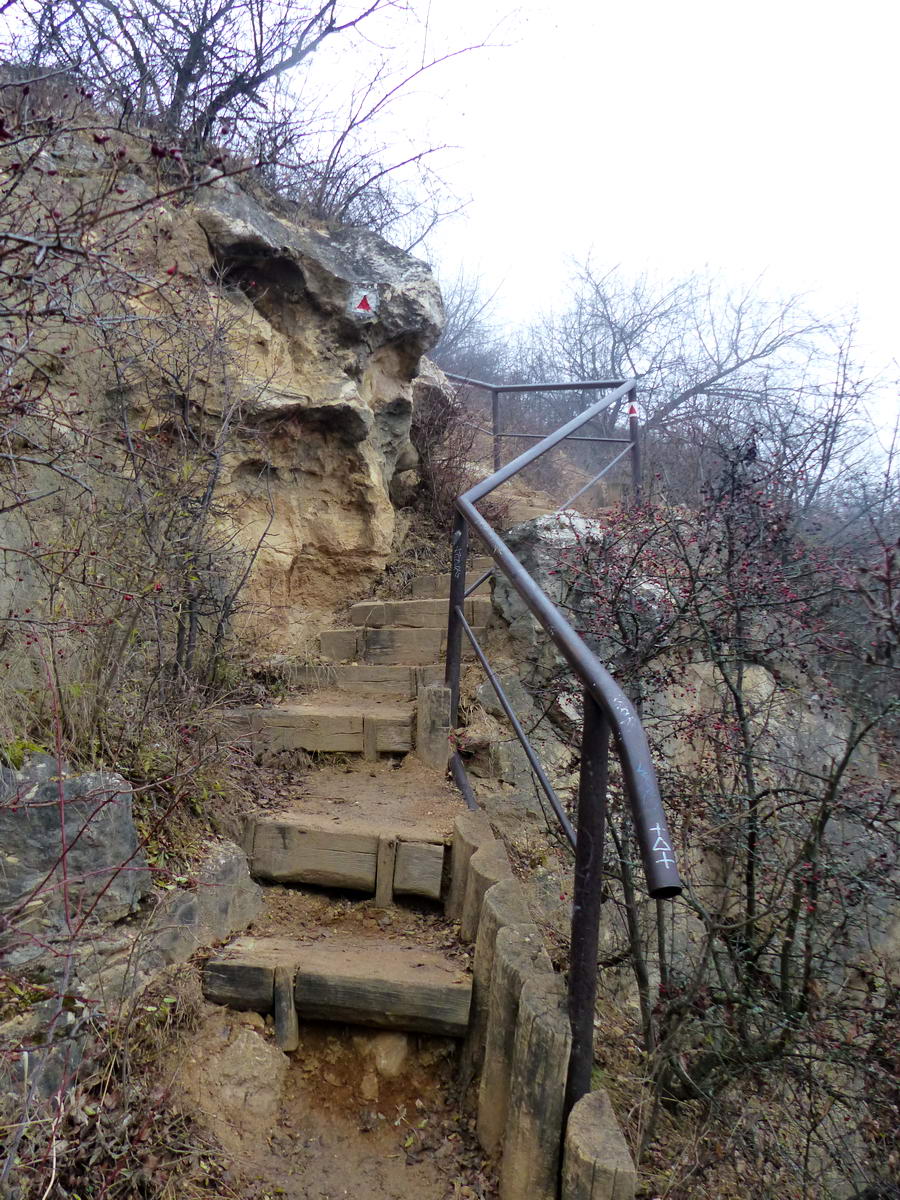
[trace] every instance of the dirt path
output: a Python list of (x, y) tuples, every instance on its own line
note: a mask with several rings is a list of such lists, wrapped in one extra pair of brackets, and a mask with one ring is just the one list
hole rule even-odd
[(458, 792), (410, 754), (402, 761), (385, 758), (374, 764), (349, 757), (321, 766), (313, 771), (290, 771), (281, 765), (252, 767), (253, 795), (257, 811), (327, 814), (337, 819), (365, 820), (374, 824), (384, 821), (393, 825), (426, 824), (440, 834), (449, 835), (455, 814), (464, 810), (464, 804)]
[[(233, 1159), (230, 1195), (241, 1200), (343, 1200), (346, 1196), (359, 1200), (488, 1200), (496, 1195), (494, 1175), (461, 1112), (455, 1082), (457, 1043), (450, 1039), (310, 1022), (303, 1025), (299, 1050), (285, 1055), (275, 1047), (271, 1018), (204, 1005), (199, 1029), (185, 1039), (172, 1068), (187, 1104)], [(373, 946), (400, 937), (450, 954), (467, 970), (472, 950), (457, 943), (454, 925), (429, 901), (377, 908), (372, 900), (307, 888), (267, 886), (264, 910), (250, 930), (252, 934), (327, 937), (347, 933), (371, 937)]]
[(344, 1200), (447, 1200), (451, 1197), (488, 1200), (496, 1195), (494, 1176), (459, 1109), (453, 1082), (456, 1047), (451, 1039), (377, 1032), (325, 1024), (310, 1024), (302, 1030), (300, 1048), (288, 1056), (275, 1049), (270, 1028), (258, 1014), (238, 1014), (209, 1006), (201, 1026), (185, 1047), (177, 1077), (191, 1107), (233, 1158), (228, 1177), (233, 1196), (246, 1200)]

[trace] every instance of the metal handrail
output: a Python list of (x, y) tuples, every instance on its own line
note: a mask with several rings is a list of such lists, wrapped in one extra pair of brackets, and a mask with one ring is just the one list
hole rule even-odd
[[(457, 383), (489, 392), (491, 396), (492, 427), (490, 431), (479, 430), (491, 434), (493, 449), (493, 463), (495, 471), (500, 468), (500, 438), (534, 438), (539, 441), (543, 436), (517, 432), (501, 431), (499, 416), (499, 397), (506, 394), (521, 393), (552, 393), (571, 390), (589, 391), (594, 390), (603, 390), (620, 386), (621, 380), (599, 380), (581, 381), (576, 384), (495, 384), (453, 373), (446, 373), (446, 378)], [(618, 439), (609, 439), (602, 437), (587, 437), (575, 440), (589, 442), (605, 442)]]
[[(468, 637), (535, 770), (536, 756), (465, 617), (463, 607), (470, 528), (475, 534), (581, 682), (585, 696), (576, 833), (570, 826), (538, 761), (535, 773), (576, 851), (569, 981), (569, 1013), (573, 1035), (566, 1103), (568, 1109), (590, 1089), (602, 881), (609, 741), (612, 732), (623, 775), (649, 892), (656, 899), (676, 897), (682, 888), (647, 740), (636, 710), (613, 678), (474, 505), (617, 401), (629, 398), (629, 439), (635, 496), (640, 497), (640, 448), (635, 381), (593, 381), (561, 385), (494, 385), (452, 376), (454, 380), (493, 391), (495, 415), (497, 394), (505, 391), (602, 390), (611, 392), (458, 497), (452, 536), (452, 562), (448, 622), (446, 682), (451, 694), (451, 726), (457, 724), (463, 633)], [(454, 752), (449, 765), (469, 803), (474, 799), (461, 757)]]

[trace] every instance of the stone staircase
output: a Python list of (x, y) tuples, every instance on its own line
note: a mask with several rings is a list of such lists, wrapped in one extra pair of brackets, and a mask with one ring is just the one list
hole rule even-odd
[[(302, 1049), (301, 1022), (329, 1022), (332, 1028), (360, 1026), (459, 1041), (459, 1085), (464, 1096), (474, 1087), (478, 1140), (489, 1155), (501, 1155), (499, 1200), (557, 1200), (570, 1032), (562, 979), (553, 971), (523, 891), (484, 813), (470, 813), (440, 767), (446, 764), (447, 730), (422, 723), (441, 685), (449, 575), (429, 575), (413, 582), (411, 600), (365, 601), (351, 607), (350, 626), (321, 633), (319, 662), (302, 672), (303, 694), (272, 707), (232, 709), (227, 716), (233, 731), (259, 752), (300, 750), (324, 756), (297, 788), (285, 785), (283, 800), (245, 820), (244, 843), (253, 877), (265, 885), (266, 910), (245, 935), (235, 938), (205, 962), (203, 995), (215, 1004), (271, 1018), (277, 1047), (288, 1054)], [(562, 1200), (631, 1200), (635, 1178), (626, 1147), (610, 1116), (602, 1114), (588, 1122), (587, 1133), (567, 1140)], [(491, 609), (486, 584), (465, 602), (472, 627), (483, 629)], [(490, 567), (490, 560), (474, 560), (470, 585)]]
[[(326, 630), (320, 635), (320, 662), (302, 672), (303, 695), (271, 707), (232, 709), (227, 716), (233, 733), (246, 737), (256, 752), (302, 750), (312, 754), (339, 754), (347, 760), (339, 768), (326, 763), (311, 775), (300, 806), (257, 815), (246, 822), (245, 845), (253, 878), (272, 886), (329, 888), (373, 898), (377, 908), (391, 906), (407, 896), (440, 904), (449, 877), (448, 850), (454, 817), (465, 808), (438, 773), (420, 767), (415, 795), (402, 788), (392, 761), (415, 750), (417, 706), (421, 690), (442, 677), (440, 661), (445, 647), (449, 575), (429, 575), (413, 582), (413, 600), (363, 601), (351, 606), (349, 627)], [(324, 944), (316, 930), (305, 929), (288, 936), (256, 934), (237, 939), (205, 966), (204, 993), (214, 1003), (275, 1016), (277, 1043), (285, 1050), (295, 1049), (298, 1017), (457, 1037), (467, 1033), (472, 985), (459, 960), (412, 939), (360, 937), (358, 933), (330, 935)], [(467, 617), (476, 628), (485, 626), (491, 605), (483, 584), (480, 595), (466, 600)], [(474, 582), (491, 564), (476, 559), (469, 582)]]
[[(255, 748), (272, 751), (291, 750), (358, 755), (375, 762), (381, 755), (404, 755), (415, 749), (417, 700), (425, 687), (442, 679), (446, 636), (449, 575), (426, 575), (412, 582), (413, 599), (388, 601), (368, 600), (351, 606), (349, 627), (324, 630), (319, 637), (320, 662), (305, 669), (299, 681), (310, 694), (271, 707), (234, 709), (228, 714), (234, 732), (249, 735)], [(491, 608), (487, 581), (465, 602), (466, 616), (475, 630), (482, 632)], [(492, 564), (488, 558), (476, 558), (467, 582), (474, 583)]]

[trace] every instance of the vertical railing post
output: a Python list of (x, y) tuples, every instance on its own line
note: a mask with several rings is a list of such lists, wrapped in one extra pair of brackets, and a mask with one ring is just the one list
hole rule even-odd
[(500, 446), (499, 413), (499, 393), (495, 390), (491, 390), (492, 428), (493, 456), (493, 465), (494, 471), (500, 470)]
[(609, 740), (609, 725), (598, 704), (586, 689), (584, 696), (584, 716), (578, 801), (568, 995), (569, 1016), (572, 1028), (572, 1047), (566, 1094), (566, 1116), (578, 1100), (590, 1090), (593, 1061), (593, 1040), (597, 985), (597, 966), (602, 893), (603, 857), (607, 796)]
[(451, 693), (450, 718), (451, 729), (455, 729), (458, 723), (458, 712), (463, 631), (459, 611), (464, 606), (469, 533), (468, 524), (460, 513), (456, 511), (451, 536), (451, 549), (452, 553), (447, 636), (445, 682)]
[(637, 391), (635, 386), (628, 394), (629, 435), (631, 443), (631, 459), (633, 498), (635, 505), (640, 505), (642, 497), (642, 467), (639, 418), (637, 408)]

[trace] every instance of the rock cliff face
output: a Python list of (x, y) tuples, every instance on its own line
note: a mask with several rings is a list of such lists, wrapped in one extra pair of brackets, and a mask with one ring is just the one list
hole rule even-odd
[(415, 468), (418, 459), (409, 439), (413, 383), (420, 357), (439, 337), (443, 319), (441, 299), (428, 268), (365, 230), (351, 229), (332, 233), (276, 219), (234, 184), (224, 181), (201, 192), (190, 213), (208, 240), (210, 267), (220, 275), (232, 306), (227, 341), (238, 362), (244, 432), (230, 449), (222, 499), (235, 517), (238, 539), (250, 552), (258, 549), (248, 588), (254, 623), (272, 648), (295, 649), (305, 629), (362, 589), (385, 566), (394, 539), (396, 515), (392, 497), (401, 476)]
[[(60, 438), (89, 411), (96, 428), (112, 415), (111, 455), (125, 425), (140, 435), (171, 440), (195, 436), (196, 460), (216, 458), (215, 509), (229, 553), (241, 547), (248, 555), (237, 572), (249, 571), (237, 620), (258, 649), (299, 651), (305, 634), (362, 591), (385, 566), (397, 531), (396, 500), (408, 498), (418, 458), (409, 438), (415, 378), (421, 356), (437, 341), (443, 324), (442, 298), (427, 266), (363, 229), (330, 230), (296, 215), (275, 217), (247, 183), (221, 177), (203, 186), (170, 190), (145, 150), (122, 135), (102, 149), (77, 137), (52, 143), (40, 184), (62, 211), (93, 204), (114, 182), (122, 217), (106, 218), (91, 232), (94, 274), (64, 296), (68, 312), (58, 333), (44, 327), (41, 365), (49, 382), (43, 405)], [(13, 528), (6, 539), (12, 544), (31, 535)]]

